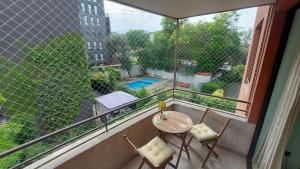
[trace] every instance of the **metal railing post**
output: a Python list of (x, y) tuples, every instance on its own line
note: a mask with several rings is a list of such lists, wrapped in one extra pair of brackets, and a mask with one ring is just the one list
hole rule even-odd
[(177, 66), (177, 60), (178, 50), (178, 46), (179, 30), (180, 28), (179, 19), (176, 19), (176, 34), (175, 49), (174, 64), (174, 70), (173, 85), (173, 101), (175, 97), (175, 95), (176, 82)]
[(107, 115), (104, 115), (105, 123), (105, 127), (107, 133), (108, 131), (108, 126), (107, 119)]

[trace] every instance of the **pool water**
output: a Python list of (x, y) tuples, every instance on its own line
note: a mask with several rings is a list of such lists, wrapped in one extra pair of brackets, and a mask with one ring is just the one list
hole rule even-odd
[(133, 82), (127, 83), (127, 87), (130, 89), (136, 90), (140, 89), (144, 87), (147, 87), (154, 84), (159, 82), (160, 81), (155, 79), (149, 78), (144, 78)]

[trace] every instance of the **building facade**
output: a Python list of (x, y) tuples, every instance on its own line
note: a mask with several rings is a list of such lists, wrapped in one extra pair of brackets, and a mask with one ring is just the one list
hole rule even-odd
[[(266, 34), (270, 20), (269, 22), (269, 16), (271, 11), (271, 7), (269, 6), (262, 6), (257, 8), (257, 12), (253, 31), (252, 40), (250, 45), (246, 64), (242, 82), (240, 91), (238, 99), (241, 100), (247, 100), (251, 101), (253, 98), (253, 92), (256, 85), (257, 80), (260, 67), (261, 67), (261, 62), (263, 54), (263, 52), (262, 52), (266, 38)], [(236, 108), (249, 111), (249, 105), (247, 105), (243, 103), (238, 103)], [(244, 112), (237, 111), (237, 113), (244, 115)]]
[(6, 58), (18, 63), (26, 56), (25, 48), (30, 47), (34, 47), (37, 43), (41, 42), (48, 43), (52, 38), (71, 32), (76, 32), (81, 33), (81, 29), (78, 14), (78, 2), (73, 0), (62, 0), (40, 1), (42, 0), (34, 1), (23, 0), (13, 1), (7, 1), (5, 0), (0, 2), (0, 47), (0, 58)]
[(110, 64), (111, 60), (111, 57), (107, 51), (105, 45), (106, 47), (105, 42), (110, 32), (107, 30), (110, 30), (110, 25), (106, 22), (109, 22), (109, 18), (105, 16), (103, 0), (79, 0), (80, 6), (80, 12), (79, 16), (83, 34), (85, 39), (85, 43), (89, 60), (89, 64), (91, 65)]

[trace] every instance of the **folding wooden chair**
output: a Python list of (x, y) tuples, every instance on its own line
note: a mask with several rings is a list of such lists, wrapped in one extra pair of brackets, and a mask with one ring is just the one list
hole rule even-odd
[[(209, 150), (202, 165), (202, 169), (203, 168), (212, 152), (215, 156), (218, 157), (218, 155), (214, 150), (215, 147), (218, 142), (219, 139), (222, 135), (228, 125), (230, 121), (230, 119), (219, 114), (215, 112), (208, 108), (207, 108), (199, 123), (193, 126), (193, 127), (189, 132), (192, 136), (190, 139), (187, 144), (191, 147), (190, 144), (193, 138), (197, 139), (202, 145), (206, 146)], [(218, 125), (219, 130), (217, 131), (213, 130), (212, 128), (207, 125), (208, 123), (202, 121), (210, 116), (210, 119), (214, 121), (212, 122), (220, 125)]]
[(124, 136), (124, 139), (128, 141), (128, 142), (136, 152), (138, 152), (141, 157), (142, 155), (143, 160), (139, 167), (139, 169), (141, 169), (144, 163), (148, 164), (152, 169), (165, 169), (168, 163), (173, 159), (173, 155), (175, 154), (175, 150), (174, 150), (158, 137), (153, 138), (152, 140), (145, 145), (140, 148), (139, 148), (132, 143), (130, 139), (126, 136)]

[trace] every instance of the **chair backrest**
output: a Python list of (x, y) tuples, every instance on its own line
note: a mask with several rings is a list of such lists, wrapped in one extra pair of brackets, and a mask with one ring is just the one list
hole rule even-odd
[[(219, 136), (221, 136), (228, 125), (230, 121), (230, 118), (223, 116), (208, 108), (207, 108), (205, 112), (200, 121), (201, 124), (202, 122), (211, 127), (211, 125), (214, 125), (219, 124), (218, 131), (217, 131)], [(215, 123), (210, 125), (205, 122), (204, 121), (209, 118), (211, 123)], [(212, 128), (214, 128), (213, 126)]]
[(132, 141), (125, 135), (123, 136), (124, 138), (136, 152), (138, 151), (138, 147), (134, 145)]

